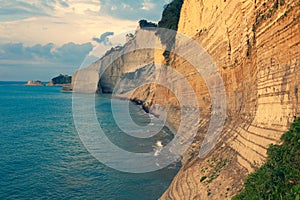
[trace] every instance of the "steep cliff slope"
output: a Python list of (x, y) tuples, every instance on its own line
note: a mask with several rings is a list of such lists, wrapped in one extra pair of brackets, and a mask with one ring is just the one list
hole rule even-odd
[[(293, 120), (293, 116), (299, 116), (299, 106), (298, 102), (300, 78), (300, 5), (299, 0), (289, 1), (266, 1), (262, 0), (250, 1), (243, 1), (229, 0), (223, 1), (185, 0), (181, 12), (178, 31), (187, 35), (198, 41), (208, 52), (217, 64), (226, 88), (227, 100), (227, 115), (226, 124), (218, 144), (215, 149), (206, 159), (200, 160), (196, 155), (201, 143), (196, 141), (184, 160), (183, 167), (169, 188), (162, 197), (162, 199), (228, 199), (243, 187), (243, 181), (247, 174), (260, 165), (266, 159), (266, 150), (269, 144), (279, 142), (279, 138)], [(199, 100), (199, 104), (204, 114), (200, 116), (202, 121), (199, 131), (199, 140), (205, 132), (210, 117), (209, 110), (209, 95), (205, 84), (201, 78), (192, 75), (191, 79), (195, 86)], [(183, 59), (173, 56), (171, 66), (184, 74), (191, 74), (193, 67)], [(169, 100), (168, 93), (164, 91), (165, 100)]]
[[(136, 40), (129, 41), (124, 47), (112, 51), (89, 68), (96, 76), (92, 78), (93, 90), (110, 93), (121, 78), (122, 84), (118, 89), (125, 93), (122, 89), (127, 88), (131, 91), (131, 77), (142, 79), (154, 73), (166, 80), (174, 92), (170, 91), (164, 87), (152, 84), (138, 88), (128, 97), (142, 104), (146, 110), (150, 110), (153, 104), (160, 104), (169, 110), (168, 121), (176, 131), (180, 120), (180, 107), (176, 95), (184, 89), (176, 77), (169, 73), (170, 68), (175, 69), (186, 78), (196, 93), (201, 112), (199, 130), (193, 144), (184, 155), (182, 161), (183, 167), (161, 199), (229, 199), (242, 189), (244, 180), (246, 176), (265, 161), (268, 145), (272, 143), (278, 143), (280, 137), (288, 128), (294, 116), (300, 116), (300, 109), (298, 105), (300, 78), (300, 0), (246, 0), (242, 1), (234, 0), (184, 0), (181, 11), (178, 27), (178, 31), (196, 40), (210, 55), (216, 64), (225, 86), (227, 109), (225, 126), (217, 144), (214, 149), (205, 159), (201, 159), (197, 156), (210, 121), (211, 115), (211, 98), (205, 82), (192, 65), (181, 57), (171, 54), (166, 61), (160, 50), (145, 49), (138, 51), (129, 51), (137, 47)], [(155, 69), (153, 63), (170, 65)], [(176, 46), (182, 45), (176, 40)], [(86, 89), (86, 83), (81, 87)], [(83, 77), (82, 82), (87, 82)]]
[[(160, 42), (157, 42), (158, 38), (155, 34), (155, 27), (147, 27), (147, 23), (144, 28), (138, 28), (134, 36), (128, 40), (124, 46), (118, 46), (113, 48), (106, 52), (104, 56), (97, 61), (91, 64), (89, 67), (78, 70), (73, 76), (72, 85), (73, 90), (79, 92), (90, 92), (109, 93), (113, 93), (115, 88), (120, 88), (118, 84), (125, 86), (122, 91), (123, 94), (131, 88), (125, 89), (126, 84), (122, 82), (121, 78), (143, 69), (146, 66), (153, 68), (156, 66), (150, 64), (154, 64), (154, 55), (157, 53), (161, 54), (161, 51), (158, 51), (153, 48), (144, 48), (145, 44), (151, 46), (156, 43), (161, 46)], [(137, 78), (143, 78), (144, 74), (142, 73), (137, 73), (143, 76)], [(140, 23), (145, 21), (146, 20), (141, 20)], [(148, 24), (153, 25), (152, 22)]]

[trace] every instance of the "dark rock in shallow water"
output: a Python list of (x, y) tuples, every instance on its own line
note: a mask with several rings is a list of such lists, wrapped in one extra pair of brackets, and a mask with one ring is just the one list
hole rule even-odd
[(72, 88), (71, 84), (65, 84), (64, 86), (63, 84), (62, 91), (63, 92), (72, 92)]

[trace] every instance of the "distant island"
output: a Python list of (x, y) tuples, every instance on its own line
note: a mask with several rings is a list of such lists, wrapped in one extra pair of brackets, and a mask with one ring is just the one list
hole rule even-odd
[[(64, 88), (67, 90), (71, 87), (72, 77), (73, 76), (65, 75), (60, 74), (60, 75), (51, 79), (46, 85), (47, 86), (60, 86)], [(42, 81), (36, 80), (37, 81), (29, 80), (28, 81), (25, 85), (26, 86), (45, 86), (45, 85)]]
[(30, 80), (27, 82), (28, 83), (24, 85), (26, 86), (44, 86), (44, 83), (38, 80), (36, 81)]

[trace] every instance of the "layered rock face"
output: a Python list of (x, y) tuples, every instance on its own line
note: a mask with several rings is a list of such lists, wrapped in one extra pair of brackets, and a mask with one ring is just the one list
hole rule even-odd
[[(299, 0), (289, 1), (267, 1), (263, 0), (249, 1), (239, 1), (231, 0), (221, 1), (185, 0), (181, 12), (178, 31), (189, 36), (199, 42), (213, 58), (223, 79), (226, 90), (227, 114), (226, 123), (218, 143), (210, 155), (204, 159), (199, 159), (196, 155), (210, 119), (208, 90), (204, 81), (195, 74), (192, 66), (183, 59), (173, 56), (171, 66), (187, 76), (196, 91), (202, 112), (199, 133), (194, 144), (183, 159), (183, 167), (161, 199), (229, 199), (243, 187), (243, 181), (248, 173), (252, 171), (266, 159), (266, 150), (269, 144), (279, 142), (280, 137), (288, 128), (294, 117), (300, 115), (298, 102), (300, 79), (300, 5)], [(168, 99), (172, 98), (167, 92), (163, 91), (164, 98), (163, 103), (169, 104)]]
[[(116, 88), (123, 94), (126, 93), (124, 87), (122, 92), (118, 84), (125, 86), (127, 85), (122, 81), (129, 80), (125, 76), (130, 76), (136, 72), (137, 74), (136, 78), (142, 79), (148, 73), (140, 73), (145, 66), (152, 66), (154, 62), (155, 49), (153, 45), (156, 43), (160, 45), (160, 43), (157, 43), (158, 38), (155, 34), (155, 29), (147, 29), (147, 30), (138, 28), (135, 35), (128, 39), (127, 43), (123, 46), (119, 46), (111, 49), (100, 59), (96, 62), (91, 65), (87, 68), (77, 71), (73, 76), (72, 87), (74, 91), (85, 92), (113, 93)], [(150, 32), (153, 37), (148, 37)], [(147, 47), (148, 46), (153, 48), (145, 48), (145, 43)], [(128, 92), (131, 88), (127, 88), (126, 91)], [(120, 81), (120, 80), (123, 76), (125, 78)]]
[[(188, 61), (181, 57), (171, 54), (168, 62), (170, 66), (156, 67), (153, 63), (164, 64), (164, 58), (161, 50), (145, 49), (134, 51), (139, 45), (135, 39), (131, 40), (123, 47), (110, 52), (86, 70), (82, 70), (83, 76), (77, 80), (82, 82), (81, 89), (86, 89), (89, 84), (92, 91), (111, 93), (115, 88), (126, 97), (142, 104), (146, 110), (151, 110), (152, 105), (159, 104), (165, 107), (169, 112), (168, 121), (176, 131), (180, 123), (180, 109), (178, 94), (185, 90), (178, 77), (170, 73), (170, 68), (174, 69), (184, 76), (195, 92), (201, 112), (199, 130), (192, 145), (183, 156), (182, 162), (183, 166), (169, 188), (160, 199), (229, 199), (242, 189), (245, 177), (264, 162), (269, 144), (279, 142), (280, 136), (287, 130), (295, 115), (300, 117), (300, 112), (298, 104), (300, 77), (300, 2), (296, 0), (264, 0), (246, 1), (228, 0), (221, 1), (205, 0), (185, 0), (181, 12), (178, 31), (197, 41), (208, 53), (214, 61), (218, 69), (224, 84), (226, 93), (226, 104), (227, 108), (225, 125), (216, 146), (206, 158), (200, 160), (198, 153), (208, 128), (211, 117), (211, 104), (212, 100), (205, 80)], [(132, 91), (134, 83), (153, 74), (165, 80), (173, 91), (159, 85), (149, 84), (138, 88), (128, 95), (128, 91)], [(85, 80), (90, 74), (97, 74), (89, 80)], [(176, 46), (181, 46), (180, 42), (176, 40)], [(119, 86), (115, 87), (120, 80)]]

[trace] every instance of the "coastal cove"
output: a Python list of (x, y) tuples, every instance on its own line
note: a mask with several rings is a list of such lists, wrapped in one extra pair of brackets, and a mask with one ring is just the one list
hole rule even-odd
[[(1, 112), (0, 121), (1, 149), (0, 170), (0, 196), (5, 199), (27, 199), (31, 198), (36, 199), (44, 198), (55, 199), (158, 199), (168, 187), (180, 168), (180, 163), (175, 163), (164, 169), (152, 173), (138, 174), (122, 173), (107, 167), (90, 155), (81, 142), (75, 128), (72, 118), (72, 93), (62, 93), (60, 87), (25, 87), (21, 82), (0, 82), (0, 108)], [(150, 151), (158, 138), (152, 138), (147, 141), (137, 143), (128, 136), (124, 134), (114, 125), (109, 98), (97, 95), (95, 102), (98, 119), (108, 137), (116, 144), (131, 151), (138, 151), (147, 145)], [(147, 116), (141, 108), (132, 104), (131, 109), (133, 118), (138, 119), (138, 123), (148, 123)], [(163, 129), (161, 140), (167, 142), (173, 138), (167, 129)]]
[[(300, 0), (268, 0), (222, 1), (176, 0), (162, 1), (148, 0), (119, 2), (115, 1), (39, 1), (29, 2), (19, 1), (5, 1), (1, 8), (2, 41), (0, 45), (0, 150), (0, 199), (35, 199), (182, 200), (242, 200), (267, 199), (300, 200), (300, 8)], [(28, 80), (25, 82), (3, 82), (11, 80)], [(39, 37), (32, 34), (32, 29)]]

